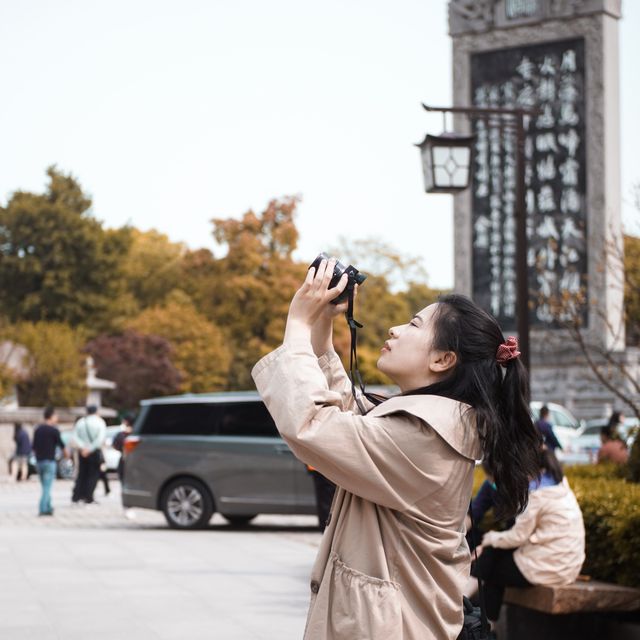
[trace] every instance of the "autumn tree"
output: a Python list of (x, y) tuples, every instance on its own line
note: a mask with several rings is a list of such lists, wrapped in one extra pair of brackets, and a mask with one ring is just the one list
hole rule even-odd
[(172, 361), (172, 348), (167, 340), (159, 336), (143, 335), (130, 330), (118, 335), (100, 335), (89, 342), (86, 346), (86, 352), (92, 356), (99, 376), (116, 382), (118, 388), (106, 392), (104, 398), (106, 403), (120, 410), (135, 410), (142, 399), (168, 395), (179, 392), (182, 377)]
[(47, 171), (49, 181), (45, 193), (40, 194), (18, 191), (13, 194), (5, 207), (0, 207), (0, 301), (3, 311), (12, 322), (27, 321), (36, 322), (40, 321), (61, 322), (73, 326), (84, 325), (94, 331), (108, 325), (113, 313), (112, 301), (119, 297), (123, 286), (120, 263), (129, 246), (129, 233), (128, 229), (104, 230), (100, 222), (90, 215), (91, 200), (82, 190), (76, 179), (51, 167)]
[(228, 388), (239, 389), (254, 388), (250, 372), (256, 361), (281, 342), (290, 300), (302, 281), (308, 265), (296, 263), (291, 256), (297, 245), (298, 234), (294, 220), (297, 202), (294, 197), (281, 200), (272, 200), (260, 215), (248, 210), (240, 219), (214, 219), (214, 239), (228, 250), (226, 255), (216, 261), (208, 285), (202, 293), (208, 300), (209, 317), (226, 332), (230, 339), (233, 356), (229, 376)]
[(164, 305), (147, 309), (128, 323), (128, 328), (142, 334), (159, 336), (167, 340), (173, 349), (172, 361), (180, 373), (181, 377), (180, 390), (184, 392), (212, 392), (226, 387), (231, 359), (231, 354), (225, 336), (218, 326), (210, 321), (196, 309), (185, 293), (174, 292)]
[(350, 263), (363, 272), (371, 273), (384, 278), (390, 289), (397, 291), (405, 290), (413, 283), (427, 283), (428, 275), (424, 267), (422, 257), (403, 254), (390, 244), (376, 237), (352, 239), (340, 237), (335, 246), (328, 251), (346, 265)]
[(42, 405), (73, 406), (83, 402), (86, 394), (86, 366), (81, 350), (83, 335), (65, 324), (44, 322), (24, 322), (8, 328), (5, 338), (24, 347), (27, 353), (22, 364), (25, 372), (17, 381), (18, 397), (21, 405), (44, 406)]

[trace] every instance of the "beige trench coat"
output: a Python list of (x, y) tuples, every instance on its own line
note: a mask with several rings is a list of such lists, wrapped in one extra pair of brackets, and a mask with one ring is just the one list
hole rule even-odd
[(296, 456), (338, 484), (331, 514), (311, 576), (311, 600), (304, 640), (454, 640), (462, 627), (462, 590), (469, 573), (470, 554), (465, 539), (464, 519), (471, 498), (474, 460), (480, 458), (480, 445), (473, 416), (466, 405), (438, 396), (392, 397), (362, 417), (354, 406), (349, 379), (336, 353), (327, 353), (318, 360), (307, 342), (286, 343), (262, 359), (252, 370), (255, 383), (281, 434)]

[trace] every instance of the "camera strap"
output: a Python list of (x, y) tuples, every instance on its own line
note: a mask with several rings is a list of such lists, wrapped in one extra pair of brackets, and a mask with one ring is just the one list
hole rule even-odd
[(348, 306), (345, 315), (350, 332), (350, 357), (349, 376), (351, 381), (352, 393), (354, 399), (358, 407), (363, 415), (368, 412), (357, 392), (356, 387), (356, 379), (362, 395), (368, 397), (358, 366), (357, 345), (357, 329), (364, 328), (362, 324), (355, 320), (353, 315), (354, 307), (355, 282), (350, 278), (347, 285), (348, 299)]

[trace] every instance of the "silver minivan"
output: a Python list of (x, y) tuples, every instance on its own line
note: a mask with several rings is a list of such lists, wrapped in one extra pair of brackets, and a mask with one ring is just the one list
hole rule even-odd
[(278, 433), (274, 423), (264, 404), (256, 392), (232, 392), (211, 394), (192, 394), (141, 401), (141, 410), (132, 433), (125, 441), (124, 476), (122, 498), (124, 507), (148, 508), (163, 511), (169, 525), (174, 528), (192, 529), (205, 527), (215, 511), (221, 514), (231, 523), (238, 525), (249, 523), (257, 514), (316, 514), (316, 506), (313, 481), (304, 464), (298, 461)]

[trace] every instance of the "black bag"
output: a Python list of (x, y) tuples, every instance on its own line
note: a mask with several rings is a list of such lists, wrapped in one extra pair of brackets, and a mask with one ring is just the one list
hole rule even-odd
[(487, 628), (483, 623), (483, 618), (480, 606), (476, 608), (468, 598), (463, 597), (463, 602), (464, 620), (463, 627), (458, 637), (458, 640), (488, 640), (491, 638), (490, 633)]

